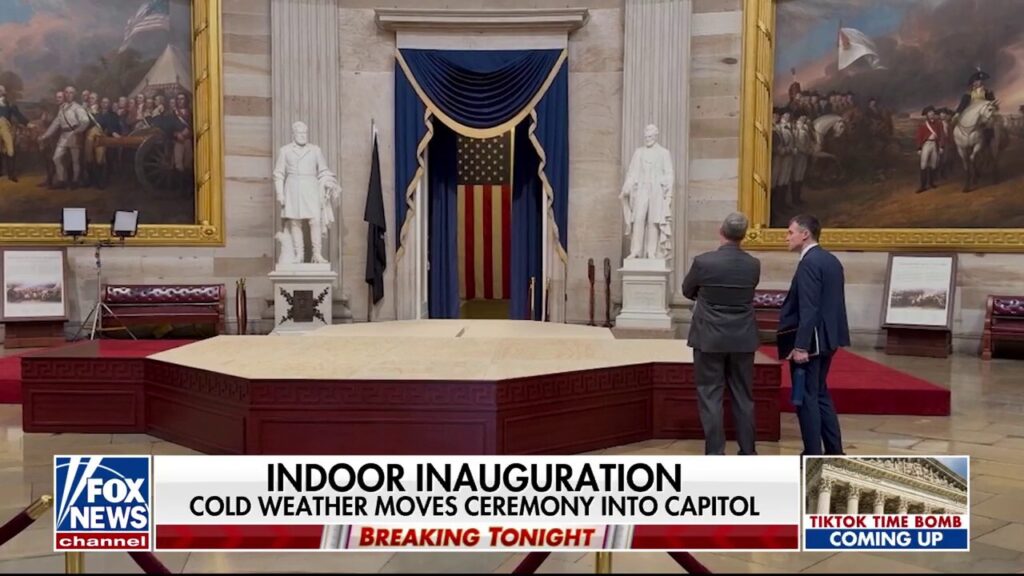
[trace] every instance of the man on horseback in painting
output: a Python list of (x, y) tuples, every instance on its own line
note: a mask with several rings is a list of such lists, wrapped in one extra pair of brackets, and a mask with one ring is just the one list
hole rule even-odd
[[(978, 67), (968, 80), (968, 89), (962, 96), (959, 104), (955, 112), (953, 124), (955, 124), (961, 113), (974, 102), (980, 100), (995, 101), (995, 97), (994, 92), (985, 86), (985, 81), (991, 77)], [(984, 144), (989, 146), (995, 133), (993, 127), (985, 127), (983, 134)]]

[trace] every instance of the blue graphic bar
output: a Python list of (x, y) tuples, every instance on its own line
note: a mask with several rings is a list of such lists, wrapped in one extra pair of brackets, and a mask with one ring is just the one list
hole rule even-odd
[(804, 550), (968, 550), (968, 530), (964, 528), (958, 529), (806, 529)]

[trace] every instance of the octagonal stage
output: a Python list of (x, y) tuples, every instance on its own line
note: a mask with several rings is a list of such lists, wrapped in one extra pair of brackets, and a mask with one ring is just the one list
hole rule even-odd
[[(223, 336), (192, 343), (102, 341), (80, 343), (23, 357), (24, 431), (29, 432), (147, 433), (210, 454), (571, 454), (655, 438), (703, 438), (696, 405), (691, 350), (681, 340), (617, 340), (604, 328), (519, 321), (436, 320), (329, 326), (303, 336)], [(778, 440), (781, 364), (758, 354), (754, 382), (759, 441)]]

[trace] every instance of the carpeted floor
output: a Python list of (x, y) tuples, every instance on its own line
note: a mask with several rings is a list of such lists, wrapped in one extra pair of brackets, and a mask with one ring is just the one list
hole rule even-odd
[(0, 358), (0, 404), (16, 404), (21, 402), (21, 369), (20, 356), (16, 355), (11, 355)]
[[(100, 355), (104, 357), (133, 357), (146, 356), (189, 343), (195, 340), (171, 339), (141, 340), (104, 339), (99, 341), (102, 351)], [(20, 352), (6, 352), (6, 356), (0, 357), (0, 404), (17, 404), (22, 402), (21, 369), (21, 357), (27, 354), (40, 351), (40, 349), (30, 349)], [(75, 345), (72, 342), (63, 346)]]
[[(833, 358), (828, 380), (828, 387), (838, 414), (944, 415), (950, 415), (951, 394), (949, 390), (916, 377), (857, 355), (841, 348)], [(789, 370), (784, 367), (782, 386), (780, 390), (780, 406), (782, 410), (792, 412), (796, 410), (789, 401), (792, 389)], [(765, 346), (760, 350), (773, 358), (778, 357), (774, 346)]]

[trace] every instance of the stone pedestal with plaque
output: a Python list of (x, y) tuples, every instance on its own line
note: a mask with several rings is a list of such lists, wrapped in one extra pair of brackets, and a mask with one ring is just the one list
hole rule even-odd
[(643, 330), (671, 330), (672, 323), (667, 304), (669, 270), (664, 259), (646, 258), (627, 258), (619, 271), (622, 276), (623, 290), (623, 303), (621, 311), (615, 321), (615, 328)]
[(273, 286), (274, 308), (274, 328), (271, 334), (299, 334), (311, 331), (333, 323), (332, 299), (333, 295), (333, 285), (337, 278), (337, 274), (331, 270), (329, 263), (296, 263), (292, 264), (278, 264), (275, 270), (269, 274)]

